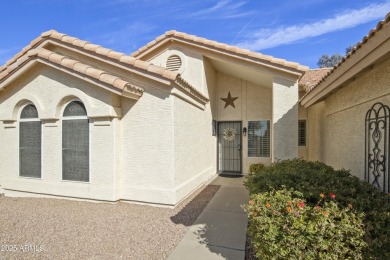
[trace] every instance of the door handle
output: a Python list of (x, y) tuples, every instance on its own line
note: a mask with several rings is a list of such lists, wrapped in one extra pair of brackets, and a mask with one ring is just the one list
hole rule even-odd
[(241, 145), (238, 145), (237, 149), (240, 151), (241, 149)]

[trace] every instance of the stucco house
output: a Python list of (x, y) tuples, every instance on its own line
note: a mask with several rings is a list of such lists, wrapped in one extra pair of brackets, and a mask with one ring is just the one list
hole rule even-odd
[[(129, 56), (55, 31), (45, 32), (0, 68), (0, 143), (0, 193), (10, 196), (48, 196), (107, 201), (133, 201), (169, 205), (175, 205), (206, 181), (219, 173), (238, 174), (247, 173), (251, 163), (269, 164), (278, 159), (302, 158), (322, 161), (335, 167), (351, 169), (353, 174), (369, 181), (385, 190), (390, 186), (385, 178), (390, 164), (380, 159), (389, 157), (389, 109), (385, 107), (385, 130), (373, 127), (381, 116), (366, 119), (367, 112), (378, 102), (389, 105), (390, 65), (389, 15), (334, 68), (310, 70), (306, 66), (180, 32), (168, 31)], [(370, 138), (375, 133), (381, 132), (384, 138)]]
[[(380, 21), (375, 28), (368, 33), (338, 65), (333, 68), (320, 71), (308, 71), (309, 76), (301, 79), (300, 84), (307, 92), (300, 100), (300, 104), (305, 108), (307, 121), (307, 144), (306, 158), (310, 160), (318, 160), (337, 168), (350, 169), (352, 174), (368, 181), (385, 192), (390, 193), (389, 171), (390, 165), (389, 155), (390, 111), (389, 107), (390, 103), (390, 12), (384, 20)], [(317, 77), (314, 82), (307, 79)]]
[(0, 177), (1, 193), (10, 196), (54, 196), (109, 201), (125, 200), (171, 205), (175, 205), (200, 185), (220, 172), (235, 174), (246, 173), (251, 163), (260, 162), (268, 164), (277, 159), (293, 158), (298, 156), (298, 80), (308, 68), (295, 63), (175, 31), (169, 31), (129, 56), (55, 31), (44, 33), (0, 68), (0, 118), (1, 122)]

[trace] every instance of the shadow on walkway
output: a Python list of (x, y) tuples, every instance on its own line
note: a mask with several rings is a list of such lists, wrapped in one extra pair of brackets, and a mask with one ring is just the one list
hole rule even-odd
[[(245, 250), (247, 219), (247, 215), (240, 206), (247, 203), (249, 198), (247, 190), (242, 185), (243, 178), (218, 177), (212, 182), (210, 186), (214, 186), (216, 184), (221, 186), (216, 193), (190, 228), (179, 244), (171, 254), (168, 259), (231, 259), (237, 260), (245, 258)], [(178, 217), (182, 223), (190, 224), (185, 222), (186, 216), (192, 212), (186, 212), (186, 206)]]
[(197, 218), (202, 212), (209, 202), (214, 196), (220, 188), (220, 185), (208, 185), (196, 196), (190, 201), (175, 215), (171, 217), (172, 222), (176, 224), (181, 224), (185, 226), (191, 226), (195, 222)]

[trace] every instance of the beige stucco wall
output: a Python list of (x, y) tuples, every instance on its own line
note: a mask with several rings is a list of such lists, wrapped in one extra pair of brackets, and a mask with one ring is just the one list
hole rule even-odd
[[(248, 127), (248, 121), (271, 120), (272, 125), (272, 90), (271, 86), (262, 86), (254, 84), (245, 80), (239, 79), (223, 73), (218, 72), (217, 77), (217, 94), (214, 100), (216, 107), (216, 121), (242, 121), (242, 127)], [(248, 157), (248, 138), (243, 136), (242, 141), (242, 168), (243, 173), (248, 173), (250, 164), (259, 162), (267, 164), (271, 164), (271, 157)], [(235, 108), (229, 106), (224, 109), (225, 103), (221, 98), (225, 98), (228, 96), (228, 92), (230, 92), (232, 97), (239, 97), (234, 102)]]
[[(153, 51), (143, 58), (157, 65), (165, 67), (168, 56), (177, 55), (183, 60), (183, 66), (179, 71), (182, 77), (208, 97), (211, 92), (215, 92), (215, 97), (209, 99), (212, 110), (213, 119), (217, 121), (242, 121), (242, 127), (248, 127), (248, 121), (263, 120), (270, 120), (272, 125), (271, 134), (271, 157), (247, 158), (247, 137), (242, 138), (242, 172), (247, 173), (251, 163), (260, 163), (270, 164), (273, 160), (280, 159), (294, 158), (299, 156), (304, 157), (307, 148), (298, 148), (298, 89), (297, 78), (279, 71), (269, 71), (259, 67), (254, 70), (248, 69), (247, 64), (240, 67), (241, 63), (231, 66), (224, 56), (220, 56), (187, 46), (181, 46), (175, 43), (170, 43), (169, 46)], [(232, 97), (240, 97), (234, 101), (236, 108), (228, 107), (224, 109), (224, 102), (219, 98), (226, 98), (230, 90)], [(236, 70), (242, 70), (242, 77), (236, 76), (241, 74)], [(207, 73), (212, 70), (216, 73)], [(235, 72), (235, 76), (230, 75)]]
[(341, 168), (350, 169), (352, 173), (360, 178), (364, 178), (365, 130), (365, 117), (366, 113), (374, 103), (379, 102), (390, 105), (390, 92), (389, 88), (390, 84), (390, 61), (388, 60), (359, 75), (351, 82), (325, 99), (324, 101), (308, 108), (309, 128), (309, 138), (310, 138), (308, 155), (310, 160), (320, 160), (337, 168)]
[(205, 80), (205, 71), (203, 59), (202, 55), (189, 49), (185, 49), (179, 46), (173, 45), (166, 49), (165, 49), (160, 53), (156, 56), (148, 60), (150, 62), (158, 66), (166, 67), (166, 62), (169, 57), (173, 55), (178, 55), (182, 61), (182, 65), (178, 72), (180, 73), (183, 78), (187, 81), (194, 87), (207, 96), (207, 86)]
[[(112, 108), (118, 105), (119, 100), (111, 94), (90, 84), (61, 72), (42, 65), (37, 65), (10, 85), (0, 94), (0, 120), (6, 120), (1, 123), (0, 132), (2, 143), (0, 153), (1, 158), (0, 171), (0, 181), (6, 195), (28, 195), (12, 192), (16, 191), (101, 200), (116, 200), (114, 183), (115, 161), (115, 135), (116, 123), (107, 117), (112, 112)], [(74, 99), (80, 99), (85, 105), (89, 116), (96, 116), (90, 120), (90, 182), (86, 183), (66, 181), (62, 180), (61, 114), (66, 104)], [(18, 119), (22, 107), (29, 102), (37, 107), (40, 119), (42, 119), (42, 178), (38, 179), (19, 177), (19, 123), (11, 120)], [(99, 114), (103, 117), (96, 118)]]
[(204, 182), (212, 177), (216, 172), (216, 136), (212, 136), (212, 115), (209, 103), (204, 111), (194, 106), (190, 106), (184, 101), (176, 97), (174, 100), (174, 170), (175, 174), (174, 182), (176, 193), (176, 200), (179, 201)]
[(272, 105), (273, 145), (272, 144), (273, 151), (273, 160), (279, 160), (297, 158), (298, 156), (298, 113), (298, 83), (278, 77), (273, 77), (272, 96)]
[(121, 198), (125, 200), (138, 201), (166, 204), (175, 204), (174, 177), (174, 137), (173, 122), (174, 118), (173, 109), (173, 97), (166, 92), (152, 87), (146, 87), (145, 92), (141, 99), (137, 101), (132, 101), (125, 98), (121, 99), (123, 116), (121, 120), (121, 166)]
[[(180, 201), (187, 195), (201, 184), (217, 173), (216, 164), (217, 137), (212, 135), (212, 121), (216, 115), (214, 102), (208, 102), (203, 110), (197, 107), (189, 105), (185, 101), (175, 97), (174, 102), (174, 163), (175, 175), (174, 184), (176, 192), (176, 200)], [(215, 70), (208, 60), (204, 59), (203, 68), (204, 66), (203, 77), (203, 85), (207, 87), (205, 95), (211, 100), (215, 100), (216, 90), (217, 74)]]

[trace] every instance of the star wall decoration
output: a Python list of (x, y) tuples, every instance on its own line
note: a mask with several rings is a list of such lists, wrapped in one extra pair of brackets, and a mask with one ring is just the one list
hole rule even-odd
[(232, 97), (229, 91), (228, 94), (227, 98), (221, 98), (221, 101), (222, 99), (225, 103), (224, 109), (230, 105), (234, 108), (235, 108), (234, 102), (237, 98), (238, 100), (238, 97)]

